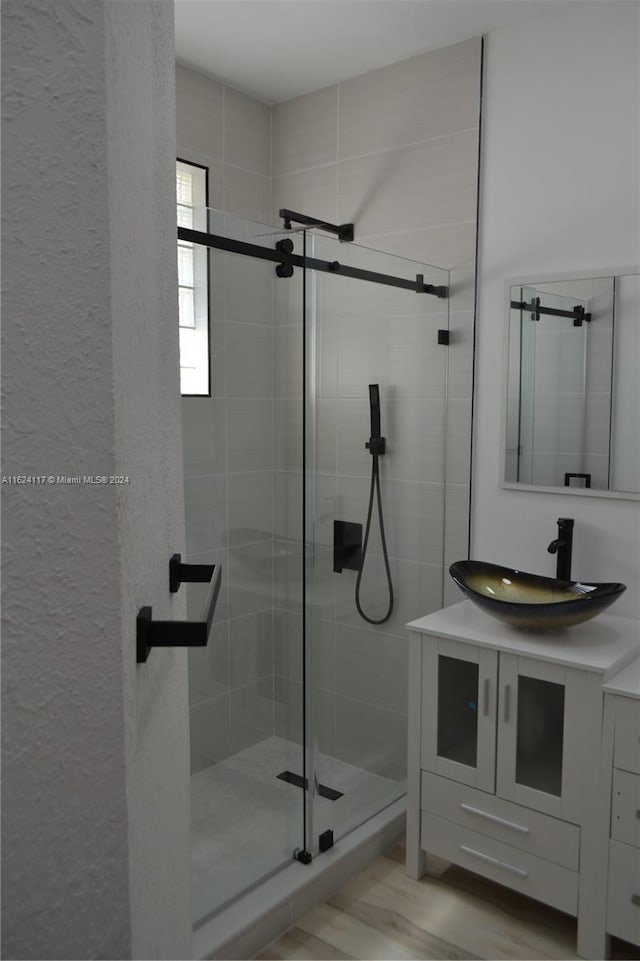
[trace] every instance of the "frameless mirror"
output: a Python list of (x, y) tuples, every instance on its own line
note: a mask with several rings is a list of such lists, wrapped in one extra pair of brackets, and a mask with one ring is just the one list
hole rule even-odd
[(508, 343), (507, 395), (504, 446), (504, 485), (601, 493), (614, 492), (626, 497), (640, 494), (640, 271), (627, 269), (614, 274), (590, 275), (508, 281), (506, 286)]

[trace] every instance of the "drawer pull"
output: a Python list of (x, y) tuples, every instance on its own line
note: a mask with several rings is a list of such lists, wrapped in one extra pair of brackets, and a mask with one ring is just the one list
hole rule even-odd
[(476, 850), (465, 845), (460, 845), (460, 850), (468, 854), (481, 860), (501, 868), (511, 873), (519, 876), (525, 878), (529, 876), (529, 872), (524, 869), (509, 864), (498, 859)]
[(492, 822), (511, 829), (524, 834), (529, 834), (530, 829), (523, 825), (507, 820), (463, 802), (460, 804), (460, 808), (467, 812), (484, 818)]
[(630, 899), (633, 904), (637, 906), (640, 906), (640, 894), (635, 893), (631, 895), (631, 899)]
[(636, 809), (635, 817), (640, 820), (640, 809), (638, 809), (637, 811)]

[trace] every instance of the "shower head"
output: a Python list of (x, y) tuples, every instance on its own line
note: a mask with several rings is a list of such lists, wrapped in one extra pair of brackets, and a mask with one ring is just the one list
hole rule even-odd
[(386, 450), (386, 438), (381, 436), (381, 416), (379, 386), (378, 384), (370, 384), (369, 389), (370, 417), (370, 436), (369, 441), (365, 444), (365, 448), (369, 451), (374, 458), (384, 454)]
[(370, 384), (369, 388), (371, 431), (371, 439), (380, 439), (381, 435), (380, 410), (379, 384)]

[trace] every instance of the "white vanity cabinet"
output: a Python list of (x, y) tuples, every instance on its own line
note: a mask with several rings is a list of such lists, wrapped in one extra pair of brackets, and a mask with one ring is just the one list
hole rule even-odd
[(426, 770), (572, 822), (580, 817), (585, 777), (583, 766), (578, 764), (585, 727), (589, 722), (587, 689), (590, 680), (582, 670), (434, 636), (422, 646), (422, 696), (421, 767)]
[(607, 800), (610, 796), (610, 815), (607, 819), (608, 853), (606, 924), (607, 933), (617, 936), (640, 946), (640, 658), (605, 684), (605, 701), (604, 744)]
[(460, 865), (578, 917), (578, 951), (585, 957), (603, 958), (605, 935), (589, 912), (595, 898), (605, 899), (598, 845), (593, 842), (601, 810), (599, 806), (603, 696), (602, 682), (633, 658), (638, 649), (638, 621), (607, 616), (568, 631), (542, 634), (521, 633), (482, 613), (467, 600), (407, 625), (410, 633), (409, 760), (407, 871), (416, 878), (425, 872), (425, 858), (429, 853)]

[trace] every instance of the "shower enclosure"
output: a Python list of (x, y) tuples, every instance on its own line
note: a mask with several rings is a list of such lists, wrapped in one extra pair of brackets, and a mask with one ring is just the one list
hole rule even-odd
[[(448, 271), (337, 240), (318, 229), (283, 230), (210, 210), (197, 214), (202, 233), (180, 235), (208, 252), (210, 395), (182, 398), (188, 560), (220, 563), (223, 583), (209, 645), (189, 652), (192, 782), (193, 904), (196, 925), (295, 858), (305, 864), (405, 793), (407, 647), (405, 622), (442, 606), (444, 566), (445, 459), (448, 316)], [(359, 528), (366, 520), (371, 473), (369, 384), (379, 385), (384, 456), (380, 457), (381, 498), (395, 599), (391, 617), (380, 625), (361, 619), (355, 604)], [(388, 606), (387, 581), (378, 518), (374, 511), (360, 589), (361, 606), (375, 619), (381, 619)], [(351, 568), (336, 561), (334, 533), (348, 525)], [(190, 616), (200, 608), (202, 588), (189, 584)]]

